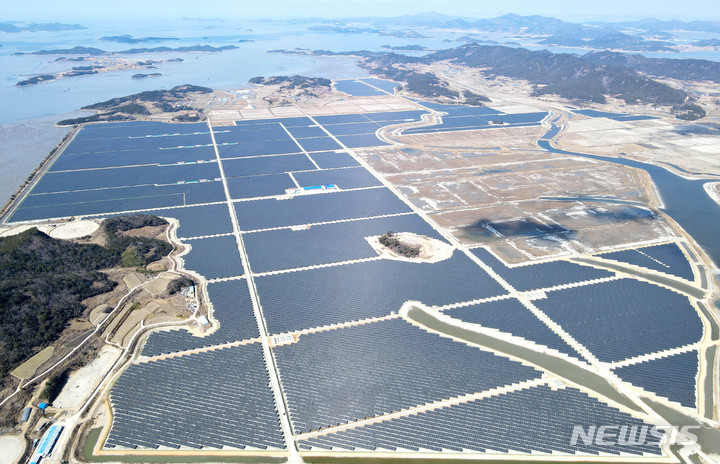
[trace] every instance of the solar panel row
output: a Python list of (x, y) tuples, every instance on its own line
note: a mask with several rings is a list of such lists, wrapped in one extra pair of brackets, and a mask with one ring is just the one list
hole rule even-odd
[(628, 250), (606, 253), (597, 256), (603, 258), (623, 262), (643, 267), (682, 278), (690, 281), (694, 281), (694, 273), (691, 265), (679, 247), (676, 243), (669, 243), (667, 244), (657, 245)]
[(442, 240), (440, 235), (420, 217), (414, 214), (406, 215), (313, 226), (308, 229), (299, 230), (283, 229), (247, 234), (243, 238), (253, 272), (265, 272), (338, 262), (348, 260), (373, 257), (378, 255), (364, 237), (381, 235), (389, 231), (402, 232), (412, 232)]
[[(613, 454), (660, 455), (659, 439), (646, 434), (647, 440), (640, 440), (643, 427), (647, 424), (574, 388), (552, 389), (545, 385), (521, 390), (363, 426), (300, 441), (300, 449), (335, 450), (388, 450), (476, 452), (567, 453)], [(624, 442), (613, 441), (603, 444), (579, 440), (572, 445), (573, 425), (581, 426), (586, 431), (592, 427), (597, 428), (609, 424), (625, 428)]]
[(511, 268), (505, 265), (485, 248), (475, 248), (470, 251), (492, 268), (500, 276), (519, 291), (526, 291), (557, 286), (570, 283), (581, 282), (613, 276), (615, 274), (607, 271), (564, 261), (556, 261)]
[(627, 366), (613, 370), (620, 378), (646, 390), (679, 403), (686, 407), (696, 408), (696, 380), (698, 373), (699, 365), (698, 350), (693, 350), (687, 352)]
[(541, 373), (535, 369), (485, 351), (426, 332), (400, 319), (396, 319), (302, 335), (297, 343), (273, 348), (296, 434), (401, 410), (418, 405), (486, 390), (540, 377)]
[(498, 283), (462, 253), (456, 252), (452, 258), (435, 263), (417, 263), (387, 260), (379, 260), (294, 272), (254, 277), (269, 332), (273, 334), (386, 315), (398, 311), (407, 300), (420, 301), (426, 305), (437, 306), (495, 296), (507, 293)]
[(111, 391), (110, 398), (114, 413), (112, 428), (106, 442), (106, 447), (147, 448), (167, 447), (216, 448), (229, 447), (242, 449), (249, 448), (286, 448), (272, 394), (260, 343), (247, 345), (131, 365), (116, 382)]
[(703, 337), (703, 324), (687, 297), (667, 289), (643, 282), (630, 279), (623, 279), (598, 284), (548, 292), (547, 298), (533, 301), (536, 306), (543, 311), (603, 362), (613, 362), (698, 342)]
[(463, 321), (482, 325), (483, 326), (500, 330), (539, 344), (576, 358), (581, 358), (577, 352), (530, 311), (526, 308), (514, 297), (495, 301), (474, 305), (445, 310), (445, 314)]

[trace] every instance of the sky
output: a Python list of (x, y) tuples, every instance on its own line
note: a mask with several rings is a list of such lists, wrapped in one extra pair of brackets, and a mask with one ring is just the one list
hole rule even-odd
[(85, 20), (108, 18), (118, 20), (128, 20), (140, 14), (146, 18), (168, 19), (184, 17), (210, 18), (285, 19), (293, 17), (312, 17), (392, 16), (432, 11), (452, 15), (482, 18), (498, 16), (507, 13), (514, 13), (523, 15), (536, 14), (570, 20), (612, 20), (635, 19), (650, 17), (687, 20), (699, 19), (708, 20), (720, 20), (720, 6), (717, 0), (686, 0), (681, 2), (676, 0), (544, 0), (361, 0), (134, 0), (29, 0), (21, 2), (13, 1), (4, 2), (1, 20), (81, 22)]

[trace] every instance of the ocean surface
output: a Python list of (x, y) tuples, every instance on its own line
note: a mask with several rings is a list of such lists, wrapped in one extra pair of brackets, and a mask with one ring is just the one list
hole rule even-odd
[[(284, 55), (268, 52), (272, 50), (301, 48), (337, 51), (363, 50), (382, 51), (384, 46), (421, 45), (432, 51), (462, 45), (456, 40), (467, 33), (460, 31), (416, 29), (427, 38), (401, 38), (369, 33), (349, 34), (308, 30), (310, 24), (305, 22), (294, 24), (265, 21), (181, 20), (158, 23), (139, 20), (132, 24), (86, 23), (89, 29), (73, 31), (0, 34), (0, 150), (0, 203), (4, 203), (69, 129), (55, 127), (54, 122), (76, 113), (83, 106), (115, 97), (188, 83), (220, 89), (237, 89), (251, 87), (246, 83), (251, 77), (284, 74), (300, 74), (335, 79), (368, 75), (366, 71), (356, 65), (354, 59), (345, 57), (315, 57)], [(127, 70), (63, 79), (54, 82), (22, 87), (14, 85), (19, 81), (38, 74), (65, 71), (85, 63), (68, 61), (57, 61), (58, 55), (14, 55), (19, 52), (30, 52), (45, 49), (63, 49), (77, 46), (94, 47), (110, 51), (165, 46), (173, 48), (198, 44), (217, 46), (236, 45), (237, 49), (213, 53), (191, 52), (175, 52), (122, 55), (131, 61), (183, 58), (182, 62), (164, 63), (149, 71)], [(141, 37), (151, 36), (176, 37), (181, 40), (132, 44), (102, 41), (101, 37), (125, 34)], [(659, 55), (671, 57), (702, 58), (720, 60), (720, 52), (695, 52)], [(508, 35), (480, 33), (474, 38), (499, 42), (522, 41)], [(132, 75), (140, 72), (158, 72), (163, 76), (143, 79), (131, 79)], [(582, 54), (588, 51), (550, 47), (550, 51)], [(687, 41), (708, 37), (689, 35), (679, 39)], [(404, 52), (414, 56), (425, 52)]]

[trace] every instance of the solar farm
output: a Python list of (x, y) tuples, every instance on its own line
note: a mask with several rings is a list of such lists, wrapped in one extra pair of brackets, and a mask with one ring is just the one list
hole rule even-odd
[[(417, 103), (417, 110), (235, 121), (232, 126), (137, 122), (86, 125), (75, 135), (11, 215), (10, 223), (144, 213), (178, 220), (172, 238), (189, 247), (180, 265), (200, 279), (211, 308), (212, 330), (201, 337), (181, 327), (150, 331), (133, 362), (118, 376), (108, 393), (108, 420), (96, 448), (97, 455), (200, 455), (280, 457), (499, 457), (584, 460), (631, 459), (670, 461), (669, 449), (658, 440), (605, 445), (572, 441), (573, 427), (623, 426), (628, 428), (663, 423), (641, 399), (648, 398), (697, 416), (705, 404), (700, 373), (709, 336), (708, 323), (694, 297), (680, 290), (610, 268), (557, 259), (528, 265), (509, 265), (485, 247), (468, 248), (439, 226), (354, 153), (390, 144), (376, 135), (384, 127), (417, 122), (439, 107)], [(598, 260), (642, 270), (665, 279), (696, 286), (694, 268), (679, 245), (673, 242), (596, 255)], [(408, 133), (487, 129), (497, 126), (539, 125), (547, 113), (502, 114), (492, 108), (444, 107), (441, 122), (404, 130)], [(433, 238), (453, 248), (451, 256), (437, 262), (385, 259), (366, 240), (391, 230)], [(595, 390), (521, 355), (526, 351), (563, 362), (566, 369), (594, 373), (608, 381), (615, 394)], [(337, 90), (363, 96), (392, 92), (392, 83), (368, 79), (337, 82)], [(485, 337), (486, 343), (474, 342), (429, 326), (415, 313)], [(499, 339), (507, 348), (493, 348)]]

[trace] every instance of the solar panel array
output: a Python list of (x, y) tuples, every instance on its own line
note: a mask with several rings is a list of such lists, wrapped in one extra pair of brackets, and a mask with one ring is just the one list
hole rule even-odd
[(485, 248), (475, 248), (470, 251), (490, 267), (508, 283), (520, 291), (527, 291), (536, 289), (552, 287), (565, 284), (610, 277), (615, 274), (608, 271), (564, 261), (555, 261), (511, 268), (506, 266)]
[(699, 360), (697, 349), (687, 352), (618, 368), (614, 371), (621, 379), (658, 395), (679, 403), (686, 407), (695, 408), (697, 403), (696, 398), (696, 379), (698, 374)]
[(613, 442), (603, 445), (579, 441), (572, 446), (573, 425), (582, 426), (586, 431), (593, 426), (597, 428), (606, 425), (625, 426), (639, 435), (643, 422), (576, 389), (569, 387), (557, 390), (542, 386), (521, 390), (380, 422), (307, 439), (299, 442), (301, 449), (429, 451), (479, 452), (562, 453), (618, 454), (625, 453), (636, 455), (660, 455), (660, 449), (657, 438), (649, 436), (645, 443), (637, 445)]
[(612, 362), (699, 342), (703, 335), (703, 324), (687, 297), (667, 289), (643, 282), (630, 279), (623, 279), (598, 284), (548, 292), (547, 299), (539, 299), (532, 302), (603, 362)]
[[(314, 118), (298, 117), (238, 122), (236, 126), (212, 129), (233, 201), (253, 272), (292, 271), (254, 277), (268, 332), (274, 334), (393, 314), (408, 300), (439, 306), (504, 295), (508, 292), (462, 252), (436, 264), (380, 260), (364, 238), (391, 230), (414, 232), (443, 240), (441, 236), (356, 161), (325, 130), (350, 148), (382, 145), (374, 133), (384, 126), (419, 120), (425, 110), (321, 116)], [(212, 280), (244, 274), (237, 247), (210, 131), (206, 124), (137, 123), (89, 125), (82, 129), (32, 190), (12, 217), (12, 221), (83, 215), (110, 215), (136, 210), (180, 220), (177, 236), (194, 246), (185, 257), (185, 266)], [(539, 372), (518, 363), (423, 331), (399, 319), (301, 335), (297, 343), (273, 348), (297, 433), (539, 377)], [(107, 447), (188, 447), (284, 448), (284, 442), (260, 344), (256, 343), (131, 365), (110, 392), (115, 415)], [(301, 447), (430, 450), (605, 451), (590, 445), (568, 448), (564, 437), (570, 424), (626, 423), (630, 417), (572, 388), (556, 391), (539, 387), (376, 424), (301, 442)], [(702, 324), (686, 297), (642, 282), (624, 280), (553, 292), (535, 303), (603, 361), (613, 361), (696, 342), (702, 335)], [(220, 327), (212, 334), (201, 338), (183, 329), (151, 333), (141, 354), (155, 356), (256, 338), (259, 334), (246, 279), (208, 284), (207, 291)], [(511, 333), (577, 358), (575, 352), (519, 302), (509, 296), (499, 301), (445, 311), (451, 316)], [(608, 272), (561, 261), (509, 269), (482, 249), (472, 251), (520, 291), (613, 276)], [(668, 398), (689, 405), (688, 389), (695, 384), (689, 357), (678, 355), (615, 370), (624, 378)], [(446, 113), (444, 130), (476, 128), (504, 118), (510, 125), (536, 124), (546, 114), (504, 115), (491, 108), (428, 104)], [(692, 270), (674, 245), (642, 248), (644, 266), (692, 279)], [(358, 189), (283, 199), (274, 198), (297, 185), (304, 186), (336, 184), (342, 189)], [(368, 83), (390, 92), (395, 85), (367, 78)], [(293, 231), (290, 226), (347, 220)], [(300, 271), (290, 269), (320, 264), (337, 265)], [(646, 449), (630, 447), (628, 452), (658, 452), (653, 445)], [(340, 261), (365, 258), (370, 261), (348, 264)]]
[(226, 278), (236, 276), (242, 276), (244, 272), (236, 240), (234, 236), (220, 236), (186, 241), (191, 247), (190, 251), (182, 257), (185, 263), (185, 268), (196, 272), (208, 280), (213, 279)]
[(184, 329), (152, 332), (145, 343), (142, 352), (142, 356), (154, 356), (216, 345), (260, 337), (246, 280), (242, 279), (207, 284), (208, 297), (213, 307), (212, 317), (220, 322), (216, 331), (209, 335), (203, 337), (195, 336)]
[(404, 302), (412, 299), (428, 305), (442, 305), (495, 296), (506, 293), (504, 289), (492, 278), (462, 253), (455, 252), (452, 258), (436, 263), (417, 263), (387, 260), (381, 260), (254, 277), (269, 333), (275, 334), (338, 323), (388, 315), (399, 310)]
[(649, 269), (676, 276), (690, 281), (694, 281), (694, 273), (691, 265), (679, 247), (676, 243), (669, 243), (667, 244), (657, 245), (628, 250), (618, 251), (597, 255), (602, 258), (628, 263)]
[(410, 212), (410, 208), (387, 188), (377, 188), (365, 190), (348, 191), (326, 194), (303, 195), (284, 200), (270, 199), (264, 199), (248, 202), (241, 202), (235, 204), (240, 229), (245, 231), (341, 220)]
[(300, 172), (293, 175), (300, 185), (304, 187), (311, 186), (328, 185), (333, 184), (342, 189), (351, 189), (383, 185), (378, 179), (368, 171), (360, 166), (354, 168), (332, 169), (317, 171)]
[(385, 92), (372, 87), (359, 80), (344, 80), (335, 82), (335, 87), (338, 91), (346, 93), (352, 96), (371, 96), (386, 95)]
[(442, 123), (429, 126), (407, 129), (402, 132), (406, 135), (429, 133), (484, 129), (495, 127), (517, 127), (538, 126), (543, 119), (549, 114), (545, 112), (540, 112), (509, 114), (498, 113), (497, 111), (491, 112), (484, 107), (471, 108), (465, 107), (462, 109), (450, 107), (441, 107), (437, 110), (449, 113), (442, 117)]
[(445, 314), (465, 322), (479, 324), (486, 327), (497, 329), (539, 344), (576, 358), (580, 358), (579, 354), (558, 335), (526, 308), (516, 298), (508, 298), (500, 300), (445, 310)]
[(273, 348), (296, 434), (401, 410), (414, 406), (504, 386), (539, 377), (541, 373), (535, 369), (485, 351), (426, 332), (400, 319), (396, 319), (302, 335), (297, 343)]
[(175, 234), (180, 238), (185, 238), (230, 233), (233, 231), (230, 219), (227, 204), (218, 204), (188, 207), (184, 208), (172, 208), (148, 211), (145, 213), (165, 217), (177, 219), (180, 225)]
[(114, 413), (113, 423), (105, 447), (148, 448), (166, 447), (215, 448), (229, 447), (242, 449), (253, 448), (261, 449), (276, 448), (283, 449), (285, 446), (260, 343), (131, 365), (116, 382), (109, 394)]
[(441, 236), (425, 221), (415, 214), (404, 215), (320, 225), (315, 225), (308, 229), (294, 230), (287, 228), (249, 234), (245, 234), (243, 238), (253, 272), (265, 272), (339, 262), (347, 260), (375, 257), (378, 255), (364, 237), (381, 235), (389, 231), (402, 232), (411, 232), (442, 240)]
[(142, 209), (204, 203), (224, 200), (222, 185), (217, 181), (219, 174), (209, 130), (206, 124), (188, 125), (153, 123), (147, 124), (98, 124), (84, 127), (67, 146), (23, 201), (10, 220), (17, 221), (99, 214)]

